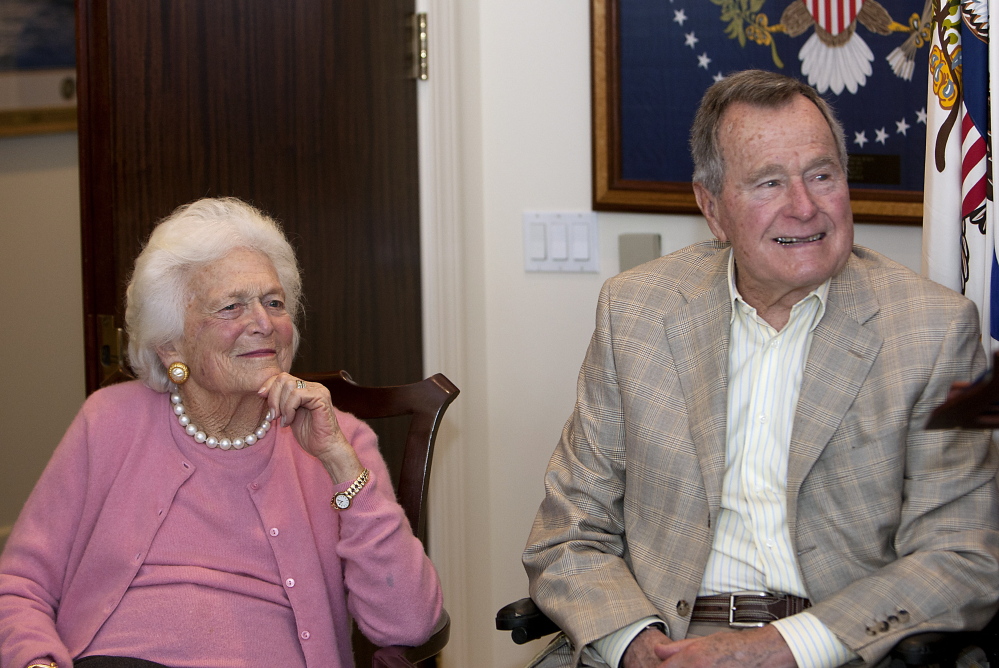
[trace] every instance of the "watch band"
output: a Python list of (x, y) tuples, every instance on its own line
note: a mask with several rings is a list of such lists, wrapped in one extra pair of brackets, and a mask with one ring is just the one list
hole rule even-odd
[(331, 500), (331, 506), (336, 509), (341, 510), (345, 510), (350, 507), (353, 498), (358, 494), (368, 481), (370, 472), (365, 468), (354, 482), (345, 491), (335, 494)]

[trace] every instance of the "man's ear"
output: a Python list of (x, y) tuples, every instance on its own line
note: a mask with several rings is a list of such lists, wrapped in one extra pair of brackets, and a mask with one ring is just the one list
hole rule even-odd
[(728, 241), (725, 231), (718, 218), (718, 206), (717, 199), (701, 182), (693, 182), (692, 184), (696, 201), (713, 235), (720, 241)]

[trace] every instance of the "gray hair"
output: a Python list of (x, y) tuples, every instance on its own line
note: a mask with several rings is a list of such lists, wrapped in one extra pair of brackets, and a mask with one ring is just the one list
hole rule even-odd
[(803, 96), (815, 104), (827, 122), (837, 147), (838, 159), (845, 175), (847, 171), (848, 161), (844, 131), (830, 107), (811, 86), (790, 77), (770, 71), (758, 70), (746, 70), (729, 75), (712, 85), (703, 96), (691, 129), (690, 144), (694, 166), (693, 181), (701, 183), (714, 195), (720, 195), (724, 180), (724, 161), (718, 142), (718, 134), (723, 115), (732, 104), (741, 103), (765, 109), (779, 109), (792, 102), (796, 96)]
[[(193, 294), (188, 280), (197, 270), (237, 249), (246, 248), (262, 253), (271, 260), (284, 291), (286, 308), (294, 325), (297, 321), (301, 303), (301, 277), (294, 251), (277, 222), (254, 207), (235, 198), (205, 198), (180, 207), (156, 225), (138, 258), (126, 292), (125, 324), (128, 337), (128, 360), (133, 371), (150, 388), (165, 393), (171, 384), (156, 349), (183, 336), (186, 308)], [(298, 349), (299, 335), (297, 323), (294, 327), (293, 351)]]

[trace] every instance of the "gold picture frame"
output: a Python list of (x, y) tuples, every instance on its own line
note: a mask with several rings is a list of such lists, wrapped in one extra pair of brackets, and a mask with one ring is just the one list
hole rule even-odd
[(4, 0), (0, 13), (0, 137), (7, 137), (76, 131), (77, 124), (75, 49), (75, 8), (72, 0)]

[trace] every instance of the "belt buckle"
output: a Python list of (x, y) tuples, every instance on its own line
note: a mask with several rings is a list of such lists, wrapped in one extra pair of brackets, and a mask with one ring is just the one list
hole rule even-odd
[(731, 628), (757, 628), (766, 626), (767, 622), (735, 622), (735, 616), (736, 609), (735, 598), (740, 597), (752, 596), (763, 598), (771, 596), (768, 592), (747, 590), (735, 592), (729, 595), (729, 611), (728, 626)]

